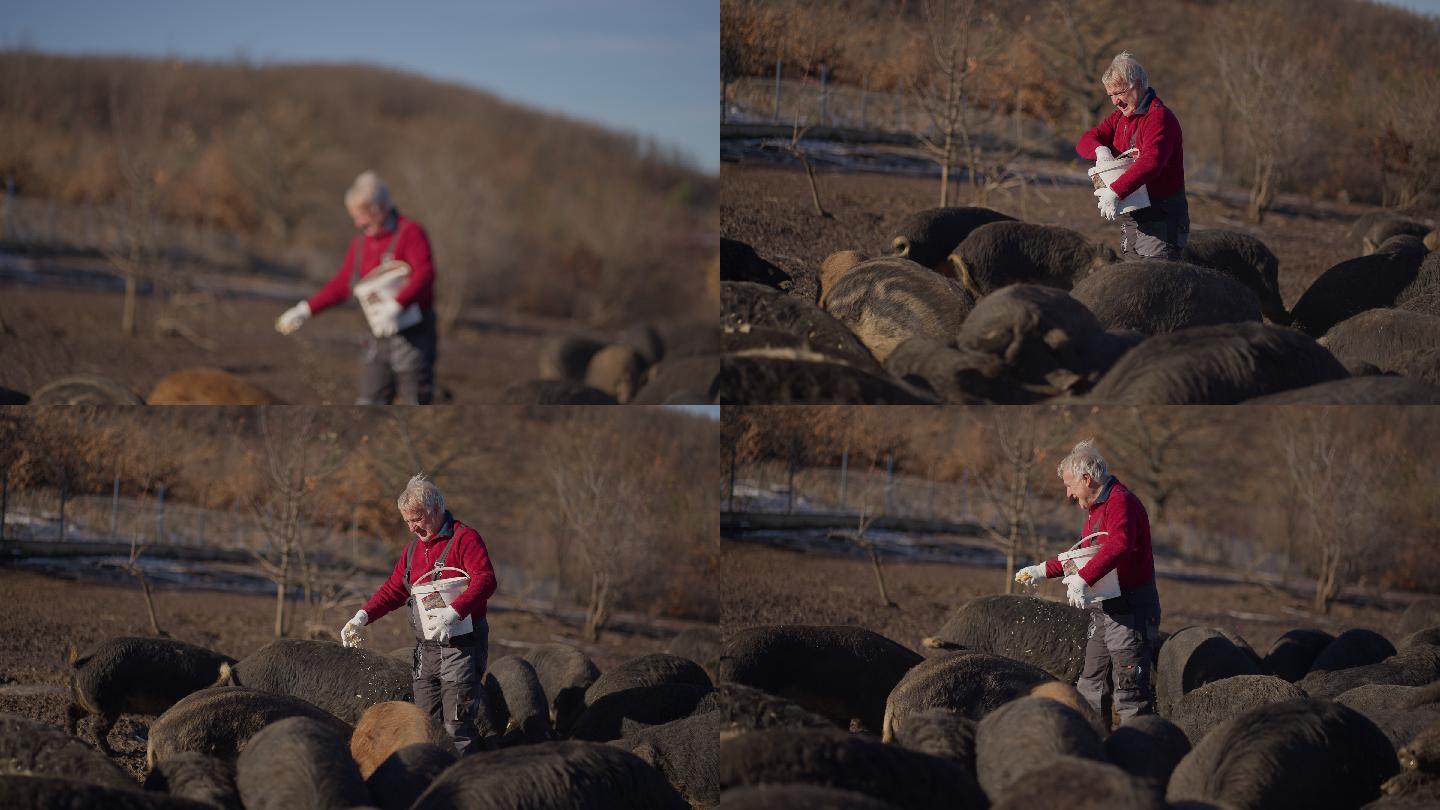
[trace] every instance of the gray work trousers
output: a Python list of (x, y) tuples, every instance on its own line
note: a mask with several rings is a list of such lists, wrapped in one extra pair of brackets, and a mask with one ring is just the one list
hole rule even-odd
[(1154, 713), (1152, 681), (1153, 652), (1158, 641), (1160, 610), (1158, 592), (1153, 581), (1090, 609), (1090, 621), (1084, 667), (1076, 688), (1108, 725), (1112, 697), (1121, 722), (1137, 715)]
[(488, 623), (482, 617), (473, 620), (474, 631), (445, 644), (418, 639), (413, 655), (412, 688), (415, 704), (440, 722), (452, 740), (460, 757), (494, 744), (480, 737), (479, 726), (489, 727), (489, 722), (478, 723), (478, 712), (484, 711), (482, 679), (488, 662)]
[[(1128, 247), (1122, 244), (1122, 252), (1132, 251), (1142, 258), (1161, 258), (1176, 261), (1180, 260), (1182, 251), (1188, 242), (1189, 226), (1188, 203), (1185, 193), (1181, 191), (1162, 200), (1153, 201), (1149, 207), (1135, 211), (1127, 215), (1137, 232)], [(1128, 235), (1121, 241), (1129, 241)]]
[(434, 392), (434, 372), (438, 342), (436, 319), (433, 312), (426, 312), (421, 322), (393, 336), (386, 338), (367, 338), (361, 357), (357, 405), (432, 404)]

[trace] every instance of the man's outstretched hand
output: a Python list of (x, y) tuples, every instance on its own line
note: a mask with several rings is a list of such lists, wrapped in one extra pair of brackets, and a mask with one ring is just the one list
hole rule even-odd
[(1036, 585), (1046, 578), (1045, 563), (1029, 566), (1020, 569), (1015, 576), (1015, 581), (1020, 584), (1025, 585)]
[(363, 640), (361, 628), (368, 624), (369, 618), (367, 612), (363, 609), (358, 611), (352, 619), (343, 626), (341, 634), (342, 645), (346, 647), (358, 647)]
[(302, 301), (286, 311), (276, 320), (275, 329), (282, 334), (288, 335), (299, 329), (313, 314), (307, 301)]

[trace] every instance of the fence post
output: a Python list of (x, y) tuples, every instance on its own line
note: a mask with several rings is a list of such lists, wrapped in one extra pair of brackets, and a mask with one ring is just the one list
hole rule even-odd
[(0, 541), (4, 541), (5, 531), (5, 520), (8, 509), (8, 478), (9, 474), (8, 467), (3, 471), (3, 476), (0, 476)]
[(930, 466), (929, 476), (928, 480), (929, 488), (927, 510), (927, 517), (934, 517), (934, 507), (936, 484), (934, 476), (934, 461)]
[(793, 514), (794, 496), (794, 481), (797, 463), (797, 448), (792, 441), (790, 449), (788, 467), (787, 506), (787, 514)]
[(112, 499), (110, 529), (110, 539), (115, 540), (118, 536), (117, 530), (118, 520), (118, 497), (120, 486), (120, 475), (117, 473), (114, 479), (112, 490)]
[(66, 529), (65, 510), (68, 493), (69, 475), (68, 465), (62, 467), (62, 474), (60, 492), (60, 505), (59, 509), (60, 521), (60, 528), (59, 541), (64, 542), (66, 538)]
[(776, 63), (773, 110), (772, 117), (772, 121), (777, 122), (780, 120), (780, 103), (782, 62), (781, 58), (777, 55)]
[(859, 128), (864, 131), (866, 124), (866, 107), (868, 99), (868, 75), (862, 79), (862, 84), (859, 93), (860, 98), (859, 109)]
[(157, 544), (164, 544), (164, 539), (165, 498), (165, 486), (160, 482), (158, 490), (157, 538), (156, 540)]
[(203, 542), (206, 514), (208, 510), (202, 507), (198, 514), (198, 526), (187, 545), (207, 545)]
[(9, 239), (14, 237), (13, 216), (15, 189), (15, 184), (13, 176), (7, 176), (3, 212), (3, 237)]
[(893, 509), (892, 496), (894, 476), (894, 464), (893, 453), (887, 453), (886, 464), (887, 478), (885, 490), (885, 514), (893, 514)]
[(847, 491), (848, 453), (848, 445), (842, 451), (842, 462), (840, 486), (840, 502), (839, 511), (843, 514), (845, 510)]
[(820, 67), (820, 109), (819, 122), (820, 126), (826, 125), (827, 113), (828, 91), (828, 66), (823, 63)]
[(730, 447), (730, 464), (728, 500), (729, 504), (729, 511), (735, 512), (734, 495), (736, 472), (736, 444), (732, 443)]

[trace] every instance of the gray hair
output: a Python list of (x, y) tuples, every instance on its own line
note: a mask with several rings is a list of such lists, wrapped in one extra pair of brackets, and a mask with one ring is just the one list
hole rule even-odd
[(1077, 477), (1087, 473), (1093, 481), (1102, 482), (1108, 480), (1109, 475), (1106, 461), (1094, 445), (1094, 438), (1079, 442), (1057, 466), (1057, 472), (1063, 480), (1066, 471)]
[(358, 175), (344, 195), (344, 201), (347, 207), (369, 204), (373, 205), (383, 212), (388, 212), (392, 207), (388, 188), (384, 181), (372, 170), (367, 170)]
[(1138, 86), (1143, 90), (1149, 87), (1147, 72), (1129, 51), (1124, 51), (1114, 57), (1111, 64), (1102, 75), (1102, 83), (1109, 83), (1113, 79), (1123, 80), (1127, 86)]
[(411, 478), (397, 500), (397, 505), (401, 512), (419, 510), (426, 514), (438, 513), (444, 510), (445, 506), (444, 498), (439, 489), (422, 473), (416, 475)]

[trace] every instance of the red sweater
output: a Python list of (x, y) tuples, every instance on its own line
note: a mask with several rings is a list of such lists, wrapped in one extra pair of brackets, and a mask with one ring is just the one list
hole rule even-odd
[[(1122, 594), (1150, 581), (1155, 575), (1148, 515), (1138, 498), (1113, 476), (1109, 484), (1089, 510), (1082, 536), (1087, 536), (1096, 531), (1104, 531), (1109, 533), (1085, 542), (1083, 548), (1101, 542), (1101, 549), (1078, 573), (1087, 584), (1092, 586), (1109, 571), (1115, 570)], [(1062, 566), (1057, 557), (1046, 561), (1046, 578), (1057, 578), (1063, 576)]]
[(1184, 190), (1183, 140), (1181, 128), (1177, 118), (1151, 90), (1147, 90), (1148, 107), (1128, 118), (1117, 109), (1093, 129), (1085, 133), (1076, 144), (1076, 152), (1090, 162), (1096, 161), (1096, 148), (1102, 145), (1110, 148), (1117, 156), (1135, 145), (1140, 151), (1135, 163), (1110, 186), (1120, 199), (1127, 197), (1142, 185), (1146, 186), (1151, 201), (1160, 200)]
[[(392, 255), (394, 259), (405, 262), (412, 268), (408, 283), (397, 293), (396, 300), (403, 307), (416, 302), (423, 311), (430, 311), (433, 303), (434, 271), (429, 240), (422, 225), (395, 212), (396, 228), (400, 233)], [(378, 267), (395, 231), (383, 230), (375, 236), (362, 235), (352, 239), (348, 250), (335, 275), (308, 300), (313, 315), (351, 298), (351, 277), (354, 271), (356, 243), (361, 247), (361, 279)]]
[[(446, 560), (446, 565), (463, 569), (470, 578), (469, 586), (451, 605), (462, 619), (468, 616), (483, 618), (486, 614), (488, 599), (496, 592), (497, 580), (484, 542), (476, 530), (454, 519), (447, 514), (447, 519), (456, 538), (455, 544)], [(406, 605), (409, 595), (403, 585), (406, 555), (403, 551), (392, 573), (363, 607), (371, 624), (389, 612)], [(412, 585), (433, 568), (434, 561), (438, 559), (450, 537), (443, 533), (429, 541), (415, 541), (414, 558), (410, 573)], [(441, 579), (455, 574), (451, 572), (441, 575)], [(404, 551), (409, 552), (412, 544), (407, 544)]]

